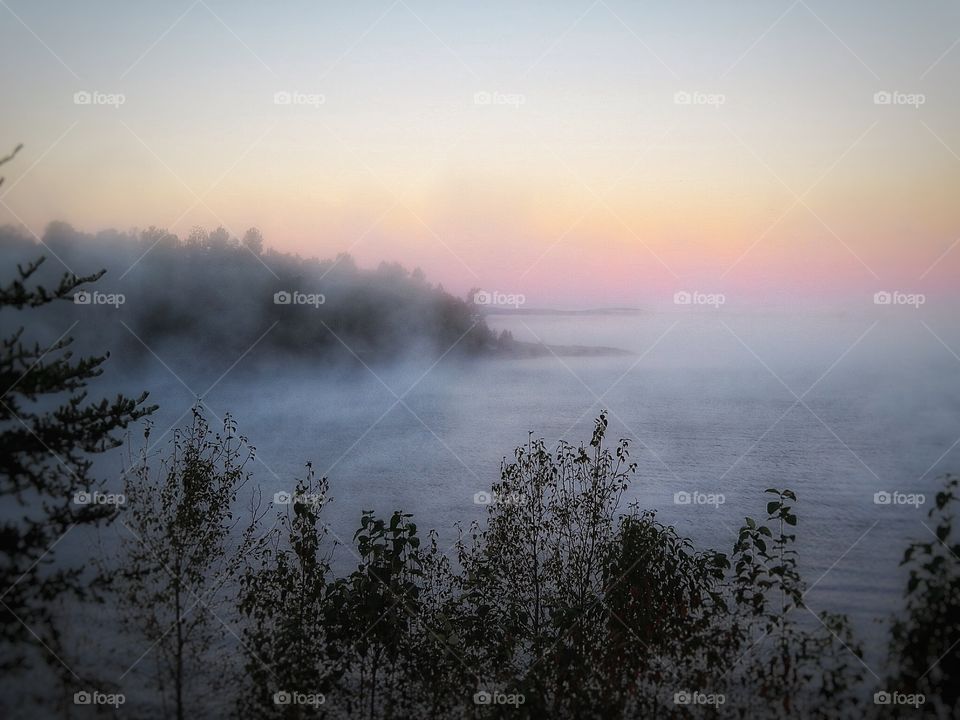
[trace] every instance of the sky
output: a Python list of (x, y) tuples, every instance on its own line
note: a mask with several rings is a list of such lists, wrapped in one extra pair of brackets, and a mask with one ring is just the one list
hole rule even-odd
[(524, 295), (529, 303), (559, 306), (636, 305), (681, 289), (755, 299), (865, 296), (879, 290), (949, 294), (960, 276), (960, 6), (955, 2), (775, 0), (636, 2), (593, 0), (538, 2), (263, 2), (186, 0), (155, 3), (0, 0), (1, 148), (25, 143), (0, 189), (0, 223), (21, 224), (40, 237), (48, 221), (63, 220), (82, 230), (166, 227), (184, 237), (193, 226), (226, 226), (235, 236), (256, 225), (274, 249), (327, 258), (348, 251), (363, 265), (396, 260), (459, 294), (475, 287)]

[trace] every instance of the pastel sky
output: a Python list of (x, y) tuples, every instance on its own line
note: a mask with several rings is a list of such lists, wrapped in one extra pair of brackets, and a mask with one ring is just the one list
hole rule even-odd
[(25, 144), (0, 191), (0, 223), (23, 224), (38, 235), (55, 218), (87, 231), (157, 225), (185, 235), (192, 226), (260, 227), (272, 247), (322, 257), (349, 250), (363, 265), (394, 259), (459, 293), (476, 286), (524, 295), (540, 305), (631, 305), (681, 287), (753, 297), (843, 295), (874, 289), (946, 291), (960, 275), (960, 37), (960, 5), (954, 0), (832, 2), (809, 0), (623, 2), (618, 0), (442, 2), (407, 0), (341, 3), (180, 0), (158, 3), (1, 1), (0, 12), (1, 149)]

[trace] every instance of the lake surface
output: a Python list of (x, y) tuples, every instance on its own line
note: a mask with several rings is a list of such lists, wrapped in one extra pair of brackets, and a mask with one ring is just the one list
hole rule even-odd
[[(729, 552), (745, 515), (764, 517), (767, 487), (789, 487), (798, 493), (800, 563), (811, 589), (806, 599), (811, 609), (849, 612), (863, 636), (879, 636), (875, 622), (899, 606), (904, 579), (897, 567), (908, 539), (931, 539), (924, 522), (942, 473), (960, 470), (960, 361), (949, 348), (960, 348), (956, 321), (951, 318), (878, 308), (877, 312), (659, 313), (624, 316), (490, 316), (491, 327), (511, 330), (517, 339), (622, 347), (636, 354), (624, 357), (554, 357), (469, 361), (432, 359), (332, 376), (320, 361), (308, 367), (271, 366), (253, 352), (204, 397), (213, 414), (232, 413), (258, 451), (254, 474), (268, 495), (292, 488), (307, 461), (330, 479), (334, 501), (327, 516), (334, 534), (349, 542), (365, 507), (386, 513), (398, 508), (414, 513), (421, 529), (437, 528), (443, 549), (456, 539), (455, 524), (481, 519), (485, 511), (473, 498), (497, 480), (500, 461), (533, 432), (549, 441), (587, 441), (600, 408), (609, 410), (609, 438), (628, 438), (639, 471), (625, 502), (637, 501), (702, 546)], [(233, 363), (233, 358), (190, 369), (186, 357), (171, 355), (130, 386), (150, 388), (161, 409), (154, 418), (153, 442), (191, 406), (191, 389), (202, 393)], [(926, 506), (875, 504), (877, 491), (926, 494)], [(725, 502), (717, 506), (674, 503), (676, 492), (723, 494)], [(343, 568), (354, 563), (349, 549), (337, 555)]]

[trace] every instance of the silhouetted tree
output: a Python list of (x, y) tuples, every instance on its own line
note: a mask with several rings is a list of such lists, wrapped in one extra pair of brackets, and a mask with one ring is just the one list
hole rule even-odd
[(263, 235), (259, 229), (252, 227), (245, 232), (243, 239), (243, 245), (257, 256), (261, 255), (263, 253), (264, 245)]
[[(56, 649), (59, 635), (51, 603), (66, 594), (85, 595), (86, 589), (79, 567), (67, 567), (57, 561), (56, 545), (74, 526), (100, 523), (114, 515), (114, 505), (98, 503), (103, 485), (92, 473), (93, 457), (119, 445), (122, 429), (155, 409), (145, 405), (146, 393), (135, 399), (118, 395), (114, 400), (87, 401), (86, 384), (101, 374), (108, 355), (74, 358), (71, 350), (72, 338), (62, 336), (51, 344), (28, 340), (23, 326), (13, 329), (16, 323), (28, 321), (18, 314), (57, 302), (69, 301), (78, 289), (101, 278), (102, 272), (83, 277), (65, 273), (53, 289), (30, 283), (44, 261), (43, 257), (17, 269), (17, 277), (0, 288), (0, 316), (5, 324), (0, 349), (0, 495), (3, 510), (0, 525), (0, 589), (0, 613), (3, 619), (0, 632), (0, 669), (7, 674), (30, 667), (25, 647), (40, 641)], [(0, 162), (0, 166), (15, 157), (20, 145)]]
[(326, 478), (317, 481), (308, 463), (307, 475), (286, 498), (278, 513), (278, 524), (250, 561), (242, 577), (238, 603), (240, 612), (247, 622), (243, 632), (243, 647), (247, 680), (237, 700), (239, 717), (281, 718), (317, 716), (319, 707), (342, 674), (341, 649), (334, 616), (337, 610), (328, 581), (333, 544), (326, 540), (327, 528), (319, 522), (320, 513), (329, 501)]
[(223, 226), (219, 226), (215, 230), (211, 232), (207, 238), (207, 247), (214, 251), (223, 251), (229, 247), (231, 238), (229, 233)]
[(206, 247), (208, 240), (208, 232), (203, 228), (195, 225), (190, 231), (184, 243), (186, 247), (196, 249)]
[[(884, 692), (897, 692), (905, 694), (923, 694), (926, 698), (923, 710), (940, 713), (944, 717), (957, 717), (960, 712), (960, 559), (960, 542), (953, 531), (957, 501), (958, 477), (948, 475), (928, 514), (928, 527), (933, 535), (906, 548), (902, 563), (909, 571), (905, 594), (905, 612), (896, 618), (892, 629), (891, 660), (896, 670)], [(917, 712), (910, 704), (888, 708), (904, 715)]]
[[(73, 340), (65, 336), (48, 345), (28, 340), (22, 327), (4, 334), (0, 348), (0, 496), (4, 508), (0, 528), (0, 551), (4, 560), (0, 569), (0, 613), (3, 617), (1, 667), (5, 673), (28, 667), (25, 646), (40, 641), (56, 649), (59, 635), (51, 607), (54, 600), (67, 594), (84, 595), (87, 591), (80, 569), (57, 562), (56, 543), (76, 525), (96, 524), (113, 517), (116, 505), (99, 502), (104, 497), (102, 480), (93, 477), (93, 457), (120, 445), (122, 431), (130, 424), (156, 409), (145, 404), (147, 393), (134, 400), (120, 395), (112, 400), (87, 401), (86, 385), (101, 374), (108, 355), (74, 358), (70, 348)], [(81, 277), (66, 273), (52, 290), (30, 282), (43, 263), (43, 258), (17, 269), (17, 277), (0, 289), (0, 308), (6, 329), (19, 320), (15, 313), (69, 300), (78, 289), (99, 279), (103, 272)]]
[(247, 555), (257, 547), (255, 531), (259, 516), (255, 508), (243, 527), (236, 513), (237, 494), (250, 478), (246, 467), (253, 453), (228, 416), (220, 433), (213, 433), (199, 410), (194, 408), (192, 423), (186, 431), (176, 430), (170, 455), (155, 473), (145, 456), (127, 475), (123, 523), (133, 536), (124, 540), (122, 564), (112, 581), (127, 619), (157, 652), (157, 685), (178, 720), (199, 715), (197, 710), (209, 701), (209, 688), (225, 675), (211, 670), (231, 661), (219, 644), (225, 636), (224, 605)]

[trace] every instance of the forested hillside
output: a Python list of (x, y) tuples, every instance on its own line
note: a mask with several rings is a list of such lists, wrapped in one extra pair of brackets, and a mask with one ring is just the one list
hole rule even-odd
[(397, 263), (382, 263), (375, 269), (360, 269), (350, 255), (342, 254), (331, 260), (307, 259), (266, 249), (261, 233), (253, 228), (237, 239), (221, 227), (209, 233), (196, 227), (185, 239), (154, 227), (141, 232), (85, 234), (56, 221), (47, 228), (41, 240), (13, 227), (0, 228), (0, 255), (5, 265), (22, 264), (47, 256), (38, 276), (47, 282), (67, 272), (85, 275), (105, 270), (104, 275), (74, 298), (73, 308), (57, 302), (55, 334), (60, 334), (74, 319), (85, 324), (85, 336), (121, 355), (120, 362), (137, 360), (153, 349), (181, 350), (181, 355), (214, 352), (235, 358), (257, 342), (258, 353), (278, 353), (307, 360), (323, 358), (370, 362), (417, 353), (479, 354), (496, 349), (495, 337), (471, 305), (430, 283), (418, 268), (411, 272)]

